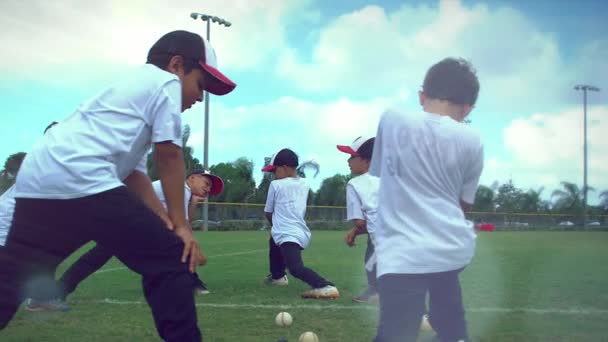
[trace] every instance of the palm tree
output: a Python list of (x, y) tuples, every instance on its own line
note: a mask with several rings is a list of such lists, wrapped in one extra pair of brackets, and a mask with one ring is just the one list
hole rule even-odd
[(544, 187), (541, 187), (537, 190), (530, 189), (521, 195), (521, 202), (520, 206), (522, 211), (528, 213), (536, 213), (540, 211), (545, 207), (544, 202), (541, 197), (543, 190), (544, 192)]
[(320, 166), (317, 162), (313, 160), (309, 160), (302, 163), (297, 167), (296, 171), (298, 176), (304, 178), (306, 177), (305, 170), (310, 169), (315, 172), (314, 173), (313, 178), (314, 178), (319, 174), (320, 170)]
[(604, 211), (608, 211), (608, 190), (604, 190), (606, 191), (601, 192), (599, 196), (600, 198), (600, 209), (601, 207)]
[[(565, 213), (574, 214), (580, 214), (582, 210), (583, 198), (583, 189), (579, 188), (576, 184), (568, 182), (563, 181), (561, 184), (563, 189), (554, 190), (550, 198), (555, 199), (554, 206), (555, 210)], [(588, 191), (592, 191), (595, 190), (591, 187), (587, 187)]]
[(22, 162), (25, 157), (26, 153), (22, 152), (18, 152), (9, 156), (6, 160), (4, 164), (4, 168), (0, 172), (0, 193), (4, 192), (7, 189), (13, 185), (18, 172)]

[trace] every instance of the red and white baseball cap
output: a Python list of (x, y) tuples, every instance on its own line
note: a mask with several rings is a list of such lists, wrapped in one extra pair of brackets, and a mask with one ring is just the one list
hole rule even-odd
[(370, 139), (374, 138), (372, 137), (364, 136), (360, 136), (355, 139), (351, 145), (337, 145), (337, 149), (342, 152), (355, 156), (359, 156), (359, 149), (364, 143)]
[(152, 56), (163, 55), (179, 55), (187, 59), (196, 61), (206, 73), (210, 77), (206, 77), (205, 90), (216, 95), (224, 95), (230, 93), (237, 85), (218, 70), (217, 60), (215, 51), (210, 43), (197, 34), (188, 31), (178, 30), (166, 34), (159, 39), (151, 48), (148, 54), (148, 62)]
[(211, 174), (210, 170), (202, 169), (195, 169), (188, 174), (188, 178), (189, 176), (197, 174), (209, 177), (212, 183), (211, 189), (209, 193), (209, 195), (215, 195), (219, 194), (223, 191), (224, 183), (221, 177)]

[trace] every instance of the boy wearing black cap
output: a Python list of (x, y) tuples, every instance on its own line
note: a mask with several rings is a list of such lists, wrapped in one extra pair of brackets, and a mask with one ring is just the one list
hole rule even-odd
[(367, 275), (368, 287), (363, 293), (353, 298), (353, 301), (358, 303), (377, 302), (376, 258), (374, 249), (375, 234), (377, 226), (377, 215), (379, 180), (376, 176), (369, 175), (368, 171), (372, 156), (374, 137), (359, 136), (351, 145), (337, 145), (337, 150), (350, 155), (348, 162), (351, 173), (354, 177), (347, 183), (346, 191), (347, 220), (351, 221), (354, 226), (345, 236), (346, 245), (354, 246), (357, 235), (368, 234), (367, 245), (364, 262)]
[(285, 271), (286, 267), (292, 275), (310, 285), (312, 289), (303, 293), (302, 298), (325, 299), (339, 299), (339, 291), (335, 286), (312, 270), (304, 266), (300, 252), (307, 247), (311, 238), (311, 233), (304, 219), (308, 194), (310, 189), (305, 180), (297, 176), (296, 168), (299, 164), (298, 157), (292, 150), (285, 148), (274, 154), (269, 164), (261, 170), (265, 172), (272, 172), (276, 178), (270, 183), (264, 211), (271, 226), (271, 237), (269, 241), (269, 251), (270, 273), (266, 279), (267, 283), (275, 285), (287, 285), (288, 281)]
[[(143, 290), (153, 315), (158, 334), (166, 341), (199, 341), (203, 338), (198, 327), (190, 274), (204, 257), (186, 219), (184, 196), (184, 168), (180, 114), (201, 99), (204, 90), (220, 96), (234, 90), (235, 84), (218, 71), (213, 48), (197, 34), (185, 31), (175, 31), (162, 36), (150, 49), (146, 65), (124, 77), (112, 86), (83, 104), (70, 116), (38, 142), (24, 160), (15, 185), (16, 206), (12, 226), (0, 264), (0, 328), (5, 328), (19, 305), (20, 293), (47, 258), (62, 260), (92, 239), (116, 256), (132, 270), (142, 275)], [(167, 204), (166, 212), (155, 193), (146, 172), (146, 155), (152, 146)]]

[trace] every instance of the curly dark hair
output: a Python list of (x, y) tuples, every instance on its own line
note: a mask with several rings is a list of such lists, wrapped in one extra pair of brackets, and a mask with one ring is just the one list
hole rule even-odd
[(424, 80), (423, 91), (426, 96), (433, 99), (445, 100), (458, 105), (474, 105), (477, 99), (480, 87), (476, 72), (472, 66), (467, 60), (460, 58), (446, 58), (431, 67), (427, 72)]

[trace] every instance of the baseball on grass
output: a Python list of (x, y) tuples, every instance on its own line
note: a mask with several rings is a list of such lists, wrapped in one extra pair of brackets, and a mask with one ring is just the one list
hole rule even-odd
[(285, 327), (291, 325), (293, 321), (292, 317), (289, 313), (285, 312), (280, 312), (275, 318), (275, 323), (279, 326)]
[(311, 331), (307, 332), (306, 332), (301, 335), (300, 336), (298, 340), (300, 342), (319, 342), (319, 339), (317, 335), (313, 332), (309, 332)]

